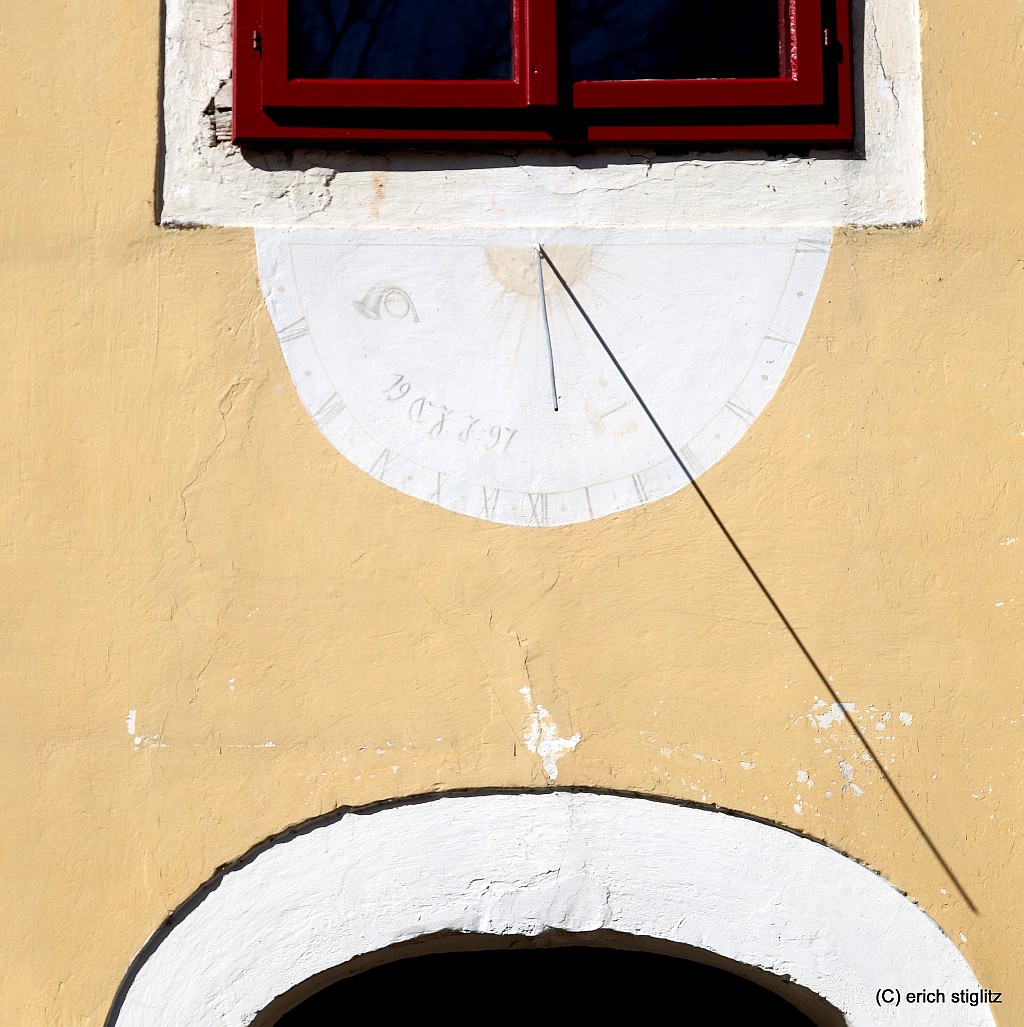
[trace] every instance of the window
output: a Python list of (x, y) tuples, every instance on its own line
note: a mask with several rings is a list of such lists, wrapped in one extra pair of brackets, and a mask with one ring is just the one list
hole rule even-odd
[[(734, 154), (726, 141), (669, 141), (653, 145), (632, 138), (615, 148), (488, 144), (409, 144), (403, 138), (347, 146), (343, 138), (318, 140), (308, 123), (287, 137), (289, 115), (263, 114), (251, 26), (239, 41), (242, 69), (236, 68), (233, 28), (237, 0), (165, 0), (163, 99), (158, 169), (158, 216), (162, 226), (230, 226), (343, 225), (354, 227), (575, 225), (595, 227), (654, 227), (832, 225), (884, 226), (919, 223), (924, 217), (924, 145), (919, 7), (917, 0), (849, 0), (854, 30), (839, 69), (854, 78), (854, 141), (788, 142), (781, 136), (764, 141), (738, 139)], [(531, 114), (477, 109), (478, 118)], [(241, 78), (243, 110), (234, 111), (233, 92)], [(396, 111), (361, 109), (360, 115), (396, 115)], [(244, 146), (231, 142), (236, 128)]]
[(237, 0), (235, 28), (234, 139), (241, 143), (275, 142), (316, 143), (421, 141), (545, 144), (701, 143), (714, 145), (848, 143), (853, 136), (849, 0), (437, 0)]

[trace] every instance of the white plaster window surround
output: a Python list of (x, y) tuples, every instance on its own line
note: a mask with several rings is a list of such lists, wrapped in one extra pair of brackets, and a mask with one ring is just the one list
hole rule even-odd
[(162, 225), (393, 227), (653, 226), (670, 227), (918, 224), (924, 217), (924, 176), (918, 0), (854, 0), (854, 37), (860, 49), (854, 108), (861, 126), (860, 154), (813, 152), (808, 156), (772, 156), (754, 151), (677, 158), (639, 149), (612, 149), (573, 158), (557, 151), (514, 150), (482, 153), (396, 151), (383, 154), (302, 150), (240, 150), (230, 143), (232, 0), (167, 0), (165, 28)]
[[(600, 937), (599, 932), (685, 947), (697, 956), (718, 955), (735, 968), (755, 968), (823, 998), (853, 1027), (946, 1027), (951, 1021), (944, 1005), (884, 1005), (877, 997), (881, 988), (979, 992), (980, 985), (961, 952), (919, 908), (875, 873), (823, 845), (774, 826), (718, 812), (624, 795), (556, 791), (450, 796), (346, 813), (269, 844), (214, 879), (182, 907), (137, 956), (106, 1020), (108, 1027), (247, 1027), (281, 995), (299, 1002), (303, 983), (321, 974), (343, 976), (348, 963), (378, 952), (386, 962), (389, 947), (430, 938), (496, 939), (547, 935)], [(960, 1027), (994, 1027), (988, 1005), (958, 1005), (955, 1020)], [(799, 1006), (797, 993), (779, 991)]]

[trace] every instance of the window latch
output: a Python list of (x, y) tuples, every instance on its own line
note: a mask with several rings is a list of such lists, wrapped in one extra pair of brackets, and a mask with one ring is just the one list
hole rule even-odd
[(253, 29), (252, 42), (253, 50), (262, 55), (262, 37), (259, 28)]

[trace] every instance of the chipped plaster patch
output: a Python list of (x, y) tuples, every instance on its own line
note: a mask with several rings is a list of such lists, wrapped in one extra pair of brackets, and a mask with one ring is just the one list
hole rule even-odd
[(841, 760), (838, 765), (840, 774), (846, 783), (842, 788), (844, 792), (848, 791), (857, 796), (863, 795), (863, 789), (854, 782), (855, 767), (851, 763), (845, 760)]
[[(829, 703), (816, 696), (815, 701), (806, 714), (797, 717), (796, 722), (806, 719), (815, 733), (815, 742), (823, 745), (820, 755), (838, 760), (838, 776), (828, 781), (828, 774), (824, 778), (825, 783), (839, 788), (843, 794), (857, 796), (864, 794), (865, 788), (875, 780), (870, 770), (873, 761), (871, 753), (864, 750), (860, 737), (867, 739), (871, 727), (876, 734), (870, 743), (881, 766), (886, 767), (892, 765), (901, 751), (899, 747), (890, 750), (887, 745), (896, 743), (898, 730), (913, 725), (913, 715), (906, 711), (880, 710), (872, 703), (859, 712), (855, 703)], [(808, 772), (798, 771), (796, 783), (805, 784), (809, 788), (815, 785)], [(854, 781), (855, 770), (859, 763), (867, 764), (863, 784)], [(826, 787), (821, 792), (824, 799), (831, 799), (835, 793), (832, 788)], [(819, 767), (819, 777), (826, 772)]]
[[(896, 1021), (874, 1001), (880, 981), (907, 992), (935, 979), (948, 991), (980, 987), (961, 951), (918, 907), (875, 873), (823, 845), (756, 821), (642, 798), (556, 791), (437, 798), (349, 813), (283, 836), (223, 873), (187, 902), (140, 954), (106, 1023), (113, 1027), (247, 1027), (269, 1003), (309, 978), (404, 941), (446, 934), (530, 937), (553, 931), (603, 931), (688, 945), (791, 980), (827, 999), (853, 1027), (881, 1027)], [(943, 1010), (908, 1005), (898, 1010), (901, 1027), (942, 1027)], [(989, 1007), (964, 1007), (957, 1013), (959, 1027), (993, 1027)]]
[(151, 749), (158, 749), (169, 748), (168, 744), (164, 741), (161, 733), (145, 734), (138, 730), (138, 722), (137, 709), (133, 708), (128, 710), (124, 721), (127, 733), (133, 744), (133, 751), (137, 752), (144, 748)]
[(575, 749), (582, 740), (579, 731), (569, 737), (560, 736), (558, 727), (548, 710), (540, 703), (534, 703), (531, 687), (527, 683), (520, 690), (529, 711), (527, 726), (524, 732), (524, 741), (529, 751), (541, 758), (542, 767), (550, 782), (558, 778), (557, 761)]
[[(835, 703), (827, 704), (824, 700), (818, 699), (808, 715), (819, 729), (823, 730), (846, 719), (848, 712), (853, 712), (857, 709), (855, 703)], [(822, 713), (814, 712), (822, 709), (826, 711)]]
[(133, 745), (134, 751), (139, 751), (144, 748), (153, 749), (160, 749), (169, 748), (168, 744), (162, 740), (162, 735), (158, 733), (151, 735), (135, 735), (133, 739)]

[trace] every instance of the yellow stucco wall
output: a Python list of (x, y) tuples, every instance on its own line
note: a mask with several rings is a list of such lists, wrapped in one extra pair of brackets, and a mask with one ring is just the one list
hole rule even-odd
[[(0, 947), (6, 1024), (99, 1025), (132, 956), (161, 919), (223, 864), (279, 829), (337, 806), (447, 789), (546, 785), (539, 759), (525, 748), (524, 683), (579, 746), (559, 762), (559, 783), (652, 793), (736, 808), (805, 832), (872, 866), (919, 903), (961, 947), (984, 985), (1007, 993), (999, 1024), (1024, 1023), (1024, 987), (1016, 941), (1024, 910), (1018, 830), (1024, 738), (1024, 531), (1020, 528), (1024, 413), (1019, 311), (1024, 272), (1023, 12), (1015, 1), (926, 3), (923, 35), (928, 217), (921, 229), (838, 232), (813, 318), (779, 394), (738, 447), (701, 480), (706, 492), (864, 728), (979, 909), (972, 914), (843, 724), (821, 727), (809, 716), (823, 690), (692, 492), (575, 529), (519, 530), (459, 517), (391, 491), (338, 458), (297, 400), (261, 298), (250, 230), (169, 231), (153, 226), (160, 24), (157, 4), (100, 2), (90, 5), (11, 3), (0, 16), (2, 270), (5, 354), (0, 541), (3, 640), (0, 777), (5, 815), (0, 858)], [(842, 788), (839, 760), (855, 761), (860, 796)]]

